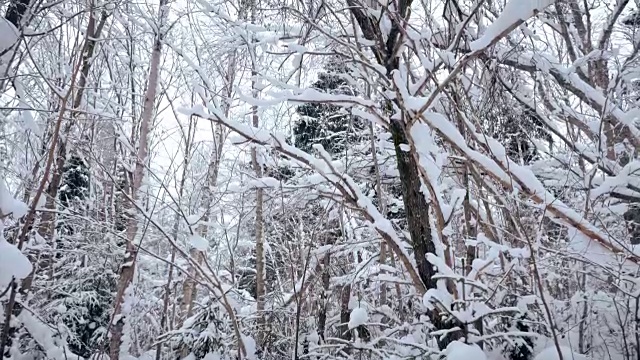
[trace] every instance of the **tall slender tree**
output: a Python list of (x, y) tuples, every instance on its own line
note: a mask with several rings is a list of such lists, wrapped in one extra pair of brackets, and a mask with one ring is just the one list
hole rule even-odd
[[(129, 195), (133, 208), (140, 206), (141, 192), (146, 171), (147, 158), (149, 149), (149, 139), (155, 108), (155, 104), (160, 78), (160, 66), (163, 42), (169, 10), (169, 0), (161, 0), (159, 4), (158, 19), (156, 27), (155, 39), (152, 48), (147, 87), (144, 97), (143, 108), (140, 121), (140, 125), (138, 150), (135, 154), (135, 169), (132, 175), (133, 181), (131, 185)], [(130, 349), (121, 349), (123, 333), (124, 320), (122, 314), (126, 291), (132, 283), (134, 276), (138, 250), (139, 225), (137, 216), (131, 216), (127, 224), (126, 233), (127, 238), (125, 259), (120, 271), (111, 327), (110, 349), (109, 354), (111, 360), (118, 360), (122, 351), (126, 352)]]

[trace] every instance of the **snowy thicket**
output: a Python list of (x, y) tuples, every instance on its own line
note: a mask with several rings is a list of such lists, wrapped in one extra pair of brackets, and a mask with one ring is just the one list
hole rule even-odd
[(3, 359), (166, 359), (213, 360), (252, 359), (623, 360), (640, 358), (640, 10), (638, 1), (564, 0), (327, 0), (279, 1), (253, 0), (56, 1), (0, 0), (0, 324), (0, 353)]

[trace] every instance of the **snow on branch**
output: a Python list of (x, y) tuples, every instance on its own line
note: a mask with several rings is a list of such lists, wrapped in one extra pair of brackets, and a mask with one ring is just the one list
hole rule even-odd
[(394, 229), (392, 223), (381, 214), (373, 204), (369, 198), (364, 195), (350, 176), (333, 168), (330, 159), (330, 155), (322, 149), (318, 149), (323, 159), (319, 159), (293, 146), (287, 144), (283, 135), (272, 133), (225, 118), (219, 111), (209, 115), (201, 105), (190, 109), (180, 109), (184, 114), (196, 116), (224, 125), (244, 137), (249, 141), (256, 144), (269, 146), (286, 156), (315, 171), (336, 187), (346, 201), (356, 206), (367, 220), (400, 259), (407, 270), (416, 290), (419, 294), (423, 294), (427, 291), (425, 285), (420, 278), (415, 264), (413, 263), (400, 238)]
[(545, 8), (553, 3), (553, 0), (510, 0), (498, 18), (490, 25), (479, 39), (471, 43), (471, 47), (472, 51), (476, 51), (484, 49), (492, 45), (525, 21), (534, 16)]
[(640, 259), (622, 243), (612, 239), (593, 225), (572, 209), (547, 191), (531, 170), (512, 161), (507, 157), (504, 147), (496, 140), (488, 136), (476, 133), (470, 129), (469, 133), (473, 140), (487, 147), (488, 152), (492, 154), (492, 158), (470, 148), (463, 137), (455, 126), (441, 114), (424, 112), (419, 117), (433, 128), (438, 130), (444, 139), (501, 184), (508, 191), (517, 190), (526, 194), (536, 203), (545, 210), (547, 216), (563, 222), (567, 225), (575, 228), (587, 237), (596, 241), (614, 254), (622, 255), (627, 259), (635, 263), (640, 263)]

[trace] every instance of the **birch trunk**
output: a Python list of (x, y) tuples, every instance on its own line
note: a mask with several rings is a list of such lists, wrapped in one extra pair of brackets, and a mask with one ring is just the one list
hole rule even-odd
[[(256, 235), (256, 293), (257, 325), (258, 329), (256, 342), (259, 349), (264, 345), (265, 332), (265, 316), (264, 312), (265, 308), (265, 274), (264, 241), (264, 223), (263, 214), (264, 190), (260, 187), (256, 191), (255, 237)], [(251, 84), (252, 94), (254, 98), (258, 98), (259, 92), (257, 85), (257, 54), (254, 45), (254, 39), (251, 37), (251, 41), (248, 45), (251, 58), (252, 81)], [(257, 148), (253, 147), (251, 152), (252, 164), (257, 178), (261, 178), (263, 175), (262, 167), (258, 160)], [(252, 125), (257, 128), (259, 124), (258, 107), (254, 105), (252, 108)], [(255, 0), (251, 2), (251, 24), (255, 23), (256, 19), (256, 4)]]
[[(145, 166), (148, 153), (148, 137), (154, 109), (154, 105), (159, 81), (160, 63), (162, 48), (164, 21), (168, 15), (168, 0), (161, 0), (159, 6), (159, 13), (158, 30), (152, 51), (147, 87), (144, 100), (140, 126), (140, 139), (137, 154), (135, 171), (131, 188), (131, 197), (134, 202), (139, 200), (139, 193), (145, 173)], [(135, 264), (137, 256), (137, 247), (134, 243), (138, 230), (138, 222), (136, 216), (131, 216), (128, 220), (126, 235), (127, 239), (125, 260), (120, 271), (113, 315), (110, 327), (111, 338), (110, 345), (110, 360), (118, 360), (120, 356), (123, 331), (123, 323), (122, 308), (125, 292), (132, 282), (135, 270)]]
[[(203, 211), (202, 217), (199, 221), (200, 223), (196, 230), (199, 237), (206, 239), (208, 234), (208, 225), (213, 197), (213, 190), (217, 184), (220, 163), (222, 156), (223, 145), (225, 137), (225, 131), (216, 124), (217, 133), (214, 133), (214, 147), (208, 167), (206, 182), (202, 189), (203, 199), (201, 207)], [(189, 266), (189, 277), (184, 281), (182, 291), (183, 295), (180, 307), (182, 321), (191, 316), (193, 311), (193, 305), (197, 292), (195, 280), (196, 274), (196, 270), (195, 266)], [(204, 253), (196, 248), (190, 248), (190, 256), (195, 259), (198, 266), (200, 266), (204, 259)], [(231, 84), (233, 80), (233, 69), (229, 69), (227, 77), (228, 83)], [(225, 116), (229, 116), (229, 106), (225, 104), (224, 111)], [(230, 84), (226, 95), (231, 96), (232, 87)], [(233, 60), (230, 64), (234, 64)]]
[[(171, 294), (171, 287), (173, 279), (174, 264), (176, 256), (176, 250), (173, 246), (171, 253), (166, 285), (163, 297), (163, 309), (160, 324), (160, 329), (161, 333), (171, 329), (166, 327), (169, 316), (168, 312), (169, 308), (169, 302)], [(188, 130), (186, 136), (183, 169), (178, 189), (177, 206), (181, 206), (184, 190), (185, 182), (189, 166), (189, 162), (192, 143), (193, 138), (192, 134), (193, 128), (195, 128), (193, 120), (190, 118)], [(176, 212), (172, 232), (173, 239), (177, 242), (180, 219), (180, 212)], [(162, 343), (158, 342), (156, 349), (156, 360), (160, 360), (161, 356)]]
[[(256, 193), (255, 235), (256, 237), (256, 295), (258, 319), (257, 343), (259, 347), (263, 345), (264, 339), (264, 331), (265, 321), (264, 312), (265, 306), (264, 302), (265, 290), (264, 238), (264, 225), (263, 212), (264, 192), (262, 188), (257, 188)], [(259, 162), (256, 148), (254, 147), (251, 152), (253, 167), (257, 178), (263, 177), (262, 168)], [(252, 123), (254, 127), (258, 127), (259, 123), (259, 119), (257, 111), (257, 106), (253, 106), (252, 111)], [(255, 97), (257, 92), (255, 88), (255, 79), (252, 83), (253, 92)], [(257, 72), (253, 71), (254, 77)]]
[[(207, 178), (202, 189), (203, 199), (201, 207), (203, 210), (203, 216), (197, 229), (198, 235), (206, 239), (208, 228), (206, 224), (209, 220), (213, 194), (212, 193), (213, 189), (217, 184), (219, 170), (226, 133), (225, 129), (219, 125), (214, 125), (213, 130), (214, 148), (212, 152), (210, 161), (207, 172)], [(197, 273), (195, 266), (189, 266), (189, 277), (184, 281), (182, 291), (183, 295), (180, 307), (180, 322), (192, 315), (193, 305), (197, 292), (196, 284), (194, 279)], [(227, 99), (231, 99), (233, 94), (233, 85), (235, 77), (236, 59), (236, 54), (234, 51), (230, 57), (226, 74), (224, 74), (226, 84), (226, 95)], [(194, 248), (190, 250), (190, 256), (194, 258), (198, 266), (202, 264), (204, 257), (203, 253)], [(223, 112), (226, 118), (229, 116), (230, 106), (230, 102), (226, 102), (223, 106)]]
[[(213, 194), (212, 189), (216, 186), (217, 182), (221, 152), (219, 151), (221, 144), (216, 142), (215, 146), (208, 169), (206, 182), (202, 189), (203, 195), (203, 202), (202, 207), (204, 212), (200, 220), (200, 223), (196, 230), (198, 235), (206, 240), (208, 233), (208, 225)], [(183, 299), (181, 305), (182, 320), (186, 319), (192, 315), (194, 302), (197, 292), (195, 280), (196, 274), (196, 268), (190, 265), (189, 272), (190, 276), (185, 281), (183, 285)], [(190, 250), (190, 256), (195, 259), (197, 266), (201, 265), (204, 259), (204, 252), (192, 247)]]
[[(372, 158), (374, 164), (374, 168), (376, 180), (376, 191), (379, 204), (378, 206), (381, 213), (385, 216), (387, 216), (385, 198), (382, 189), (382, 184), (380, 170), (378, 162), (375, 141), (375, 135), (373, 123), (371, 123), (369, 127), (370, 135)], [(386, 305), (387, 301), (387, 285), (383, 280), (380, 284), (380, 297), (379, 295), (380, 306)], [(386, 265), (387, 249), (385, 241), (381, 240), (380, 244), (379, 265)], [(383, 269), (380, 273), (384, 273)]]

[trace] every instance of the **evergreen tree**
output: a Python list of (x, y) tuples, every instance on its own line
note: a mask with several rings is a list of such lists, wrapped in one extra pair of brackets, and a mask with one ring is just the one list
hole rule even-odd
[[(338, 154), (349, 148), (349, 144), (353, 143), (359, 140), (366, 124), (363, 120), (349, 114), (340, 107), (335, 105), (323, 103), (306, 103), (296, 109), (301, 118), (294, 126), (294, 145), (303, 151), (311, 152), (313, 144), (320, 144), (331, 154)], [(337, 63), (329, 63), (326, 67), (326, 72), (319, 73), (318, 80), (310, 87), (319, 91), (332, 94), (353, 95), (355, 90), (348, 83), (344, 75), (349, 73), (345, 66)]]
[(59, 271), (67, 280), (61, 287), (59, 293), (53, 298), (52, 305), (60, 319), (69, 332), (68, 342), (70, 350), (83, 357), (88, 358), (97, 351), (104, 350), (105, 340), (110, 318), (110, 314), (117, 277), (112, 269), (104, 267), (104, 262), (94, 261), (92, 266), (82, 266), (79, 262), (66, 258), (60, 265)]
[[(80, 156), (74, 155), (65, 163), (63, 170), (63, 176), (58, 193), (60, 203), (64, 209), (71, 207), (75, 204), (80, 206), (88, 195), (90, 183), (90, 172), (88, 167), (84, 160)], [(59, 232), (71, 236), (74, 232), (74, 228), (66, 223), (64, 214), (56, 227)], [(61, 245), (58, 241), (59, 247)]]
[(186, 349), (188, 354), (192, 354), (194, 359), (202, 359), (211, 354), (216, 354), (219, 356), (229, 354), (230, 350), (227, 345), (233, 342), (230, 339), (232, 331), (229, 325), (229, 318), (220, 304), (220, 299), (207, 299), (207, 304), (197, 310), (193, 316), (186, 320), (181, 328), (162, 336), (159, 340), (163, 342), (167, 342), (172, 350), (176, 354), (175, 358), (179, 358), (179, 354)]
[(74, 155), (65, 163), (63, 170), (63, 178), (59, 193), (60, 201), (63, 207), (69, 207), (73, 200), (81, 201), (85, 199), (88, 194), (89, 188), (89, 169), (85, 161), (80, 156)]

